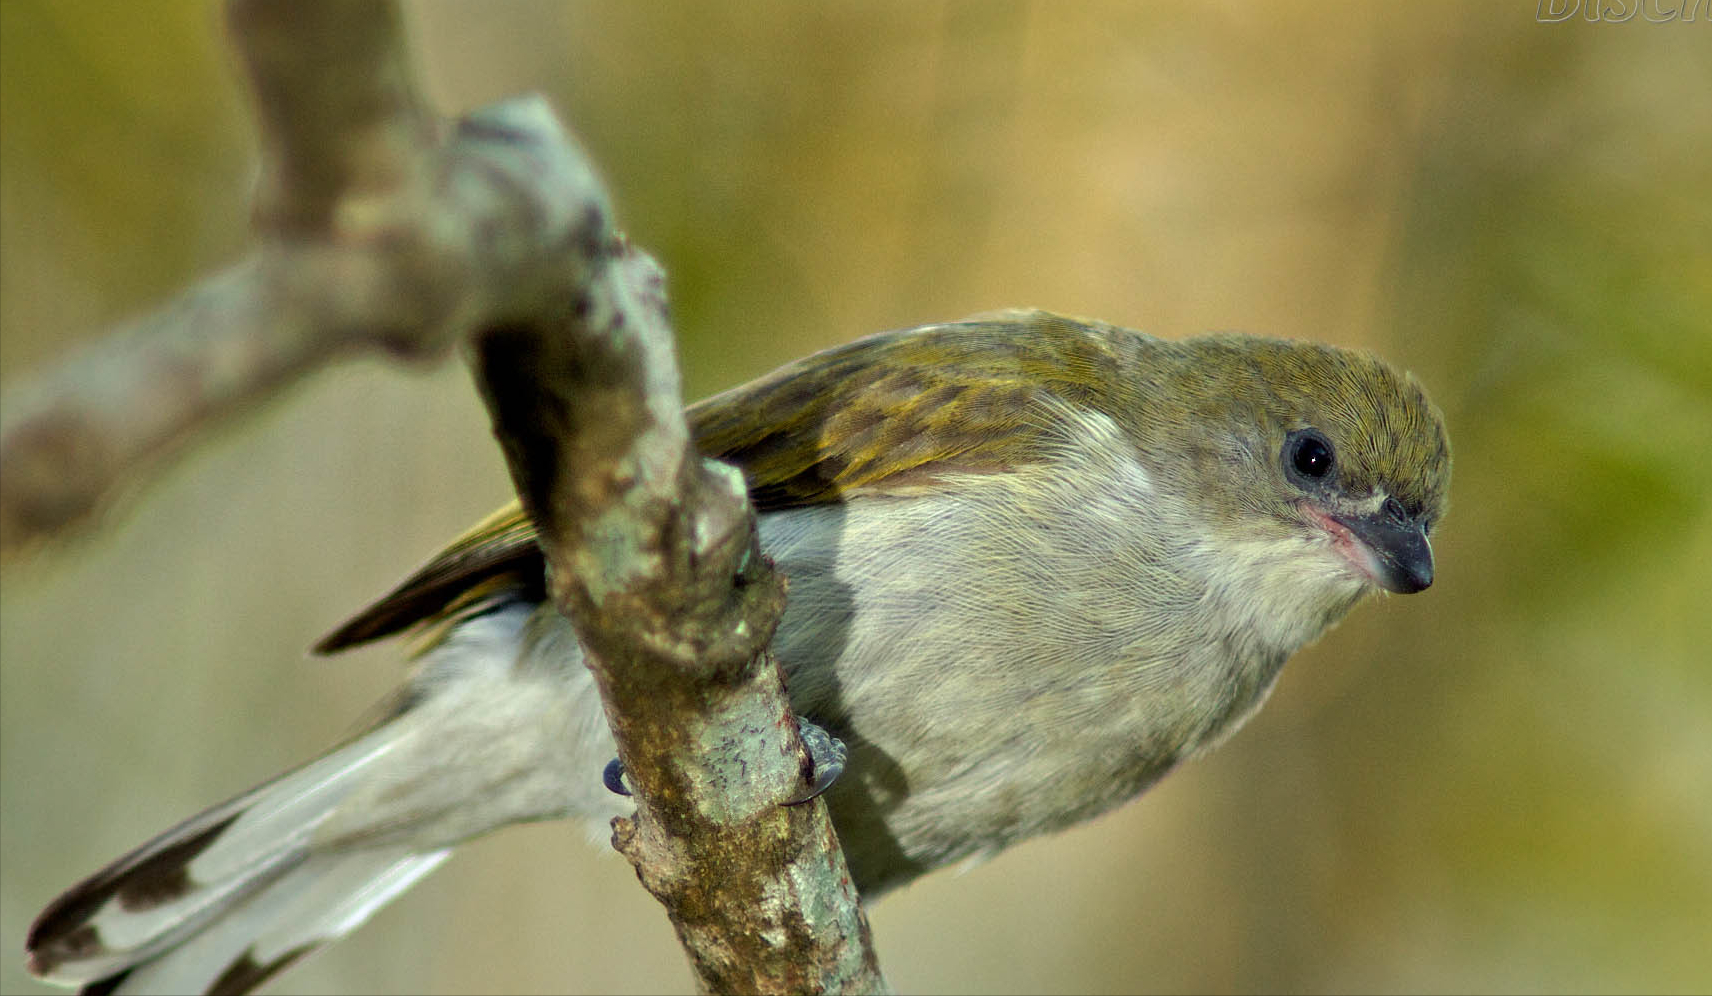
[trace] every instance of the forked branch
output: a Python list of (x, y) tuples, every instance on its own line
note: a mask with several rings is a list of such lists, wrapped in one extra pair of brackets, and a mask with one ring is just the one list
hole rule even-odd
[(881, 991), (866, 924), (823, 805), (780, 806), (800, 791), (803, 749), (767, 645), (782, 605), (782, 587), (759, 550), (743, 482), (735, 470), (703, 460), (688, 436), (660, 269), (614, 230), (610, 205), (592, 166), (540, 98), (509, 100), (448, 126), (428, 113), (410, 71), (397, 4), (315, 0), (232, 0), (231, 33), (249, 74), (264, 161), (255, 214), (259, 245), (246, 260), (198, 283), (172, 302), (9, 392), (0, 426), (0, 550), (9, 555), (87, 519), (215, 426), (326, 364), (364, 350), (429, 361), (465, 342), (518, 492), (538, 527), (556, 602), (581, 634), (638, 800), (637, 817), (619, 822), (615, 840), (671, 914), (705, 991)]

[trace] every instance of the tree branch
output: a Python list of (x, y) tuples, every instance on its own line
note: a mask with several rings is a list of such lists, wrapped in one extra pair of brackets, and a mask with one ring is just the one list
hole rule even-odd
[(741, 475), (698, 454), (687, 430), (660, 269), (616, 234), (606, 195), (592, 167), (540, 98), (510, 100), (445, 128), (426, 114), (409, 70), (397, 5), (326, 0), (232, 0), (231, 32), (251, 77), (265, 163), (255, 211), (260, 245), (250, 257), (10, 394), (0, 424), (0, 551), (9, 554), (87, 517), (208, 429), (333, 359), (368, 349), (408, 358), (440, 358), (453, 342), (471, 342), (475, 371), (519, 495), (535, 521), (550, 568), (550, 594), (581, 635), (639, 803), (636, 818), (616, 823), (615, 842), (669, 911), (705, 991), (882, 991), (863, 915), (823, 804), (781, 806), (800, 792), (806, 758), (768, 644), (782, 604), (782, 585), (761, 553)]
[(666, 905), (705, 992), (873, 992), (887, 988), (873, 956), (867, 925), (823, 805), (782, 806), (803, 789), (805, 758), (777, 665), (765, 651), (783, 604), (782, 586), (761, 554), (742, 476), (727, 466), (703, 460), (692, 445), (681, 407), (676, 364), (658, 267), (607, 231), (579, 241), (577, 271), (592, 276), (547, 322), (496, 327), (478, 339), (478, 375), (519, 493), (542, 533), (554, 601), (578, 626), (639, 805), (635, 819), (615, 821), (614, 845), (631, 860), (644, 884)]
[[(311, 369), (353, 349), (378, 347), (399, 354), (440, 356), (478, 300), (509, 289), (508, 279), (534, 248), (505, 211), (508, 192), (496, 190), (494, 178), (476, 184), (454, 182), (477, 166), (439, 146), (411, 82), (396, 4), (246, 2), (229, 5), (234, 39), (250, 70), (264, 153), (264, 181), (256, 211), (261, 247), (244, 262), (201, 283), (149, 317), (123, 327), (7, 396), (0, 421), (0, 555), (10, 556), (103, 510), (126, 485), (137, 483), (204, 430), (266, 399)], [(512, 226), (497, 246), (483, 236), (497, 223)]]
[(281, 232), (326, 233), (335, 224), (335, 209), (348, 212), (369, 202), (382, 204), (415, 185), (428, 162), (425, 153), (434, 143), (435, 121), (422, 107), (404, 44), (399, 8), (393, 4), (290, 4), (246, 1), (229, 4), (229, 20), (253, 88), (266, 174), (257, 201), (257, 217), (267, 227)]

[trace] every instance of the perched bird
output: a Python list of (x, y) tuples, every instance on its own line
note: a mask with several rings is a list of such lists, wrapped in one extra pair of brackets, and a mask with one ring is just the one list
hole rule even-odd
[[(788, 604), (774, 641), (795, 710), (849, 745), (848, 769), (825, 795), (856, 884), (870, 899), (937, 867), (1085, 820), (1139, 794), (1177, 764), (1221, 741), (1261, 705), (1286, 659), (1373, 591), (1419, 592), (1434, 580), (1429, 535), (1445, 510), (1451, 460), (1444, 422), (1416, 381), (1369, 355), (1329, 346), (1228, 333), (1168, 342), (1122, 328), (1037, 312), (1012, 312), (876, 335), (818, 353), (688, 410), (699, 447), (745, 471), (764, 549), (790, 581)], [(543, 560), (529, 522), (514, 505), (491, 517), (317, 647), (325, 653), (415, 628), (422, 644), (415, 673), (376, 726), (318, 759), (181, 824), (72, 888), (43, 911), (27, 938), (31, 971), (48, 980), (108, 992), (245, 992), (317, 946), (341, 936), (443, 861), (457, 843), (511, 823), (576, 816), (605, 820), (630, 808), (602, 784), (614, 747), (574, 631), (544, 600)]]

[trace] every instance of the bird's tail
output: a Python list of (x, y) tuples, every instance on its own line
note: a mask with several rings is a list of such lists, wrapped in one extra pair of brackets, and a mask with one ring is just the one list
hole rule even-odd
[(81, 986), (85, 992), (219, 993), (248, 991), (313, 949), (352, 930), (393, 897), (443, 862), (451, 850), (416, 851), (404, 843), (353, 849), (314, 847), (314, 832), (394, 744), (394, 732), (388, 723), (316, 760), (192, 818), (129, 853), (67, 891), (42, 912), (28, 932), (29, 970), (48, 982)]

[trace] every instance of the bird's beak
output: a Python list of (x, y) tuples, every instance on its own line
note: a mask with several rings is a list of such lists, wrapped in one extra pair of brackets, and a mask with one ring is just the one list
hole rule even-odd
[(1407, 594), (1422, 591), (1432, 584), (1434, 573), (1433, 554), (1422, 523), (1410, 520), (1393, 518), (1380, 509), (1370, 514), (1360, 515), (1333, 516), (1335, 521), (1350, 531), (1371, 556), (1366, 566), (1375, 582), (1388, 591)]

